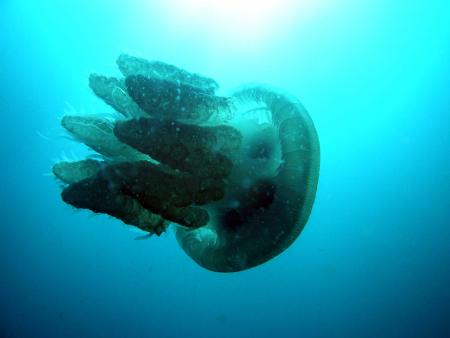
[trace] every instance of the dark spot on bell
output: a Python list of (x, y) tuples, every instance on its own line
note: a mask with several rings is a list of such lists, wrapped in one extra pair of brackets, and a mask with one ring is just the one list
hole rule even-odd
[(276, 191), (276, 187), (274, 183), (268, 180), (258, 182), (250, 188), (249, 194), (249, 198), (250, 208), (255, 209), (263, 208), (264, 209), (268, 209), (271, 205), (273, 203)]
[(273, 146), (269, 143), (265, 141), (261, 141), (256, 143), (251, 146), (248, 154), (250, 158), (257, 159), (268, 159), (272, 156), (273, 150)]
[(221, 224), (222, 224), (229, 229), (235, 231), (246, 224), (246, 223), (256, 212), (266, 210), (270, 208), (274, 201), (276, 193), (276, 185), (270, 180), (262, 180), (258, 181), (243, 192), (239, 199), (239, 207), (235, 208), (226, 209), (222, 216)]
[(237, 209), (227, 209), (223, 215), (222, 216), (222, 224), (229, 229), (233, 230), (237, 230), (238, 228), (242, 226), (245, 221), (245, 219)]

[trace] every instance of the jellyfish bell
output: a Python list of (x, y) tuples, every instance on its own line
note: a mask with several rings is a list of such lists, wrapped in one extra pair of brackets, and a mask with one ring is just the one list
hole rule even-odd
[(242, 147), (235, 157), (238, 164), (234, 166), (228, 184), (228, 188), (224, 199), (209, 206), (208, 210), (211, 218), (207, 226), (196, 229), (176, 228), (176, 237), (183, 250), (197, 263), (207, 269), (220, 272), (231, 272), (244, 270), (264, 263), (287, 249), (299, 235), (309, 218), (316, 192), (319, 170), (319, 144), (317, 134), (312, 121), (306, 111), (298, 101), (279, 91), (257, 86), (253, 86), (237, 91), (233, 96), (236, 108), (235, 117), (229, 123), (238, 129), (243, 135)]

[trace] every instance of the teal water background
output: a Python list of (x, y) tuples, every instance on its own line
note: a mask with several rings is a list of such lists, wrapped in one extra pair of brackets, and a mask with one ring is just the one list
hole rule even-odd
[[(356, 0), (288, 1), (232, 1), (182, 1), (100, 1), (3, 0), (0, 4), (0, 157), (0, 337), (348, 337), (450, 337), (450, 2), (442, 0), (415, 1)], [(97, 112), (109, 109), (91, 94), (87, 80), (91, 71), (116, 76), (115, 58), (122, 52), (166, 62), (213, 77), (220, 83), (224, 95), (245, 82), (261, 82), (280, 87), (299, 97), (316, 124), (321, 144), (321, 173), (316, 201), (309, 223), (297, 241), (287, 251), (267, 264), (237, 274), (217, 274), (199, 268), (177, 246), (173, 233), (143, 241), (135, 241), (136, 234), (116, 220), (75, 211), (62, 203), (57, 182), (49, 175), (51, 166), (65, 151), (69, 157), (83, 157), (87, 149), (64, 138), (58, 122), (68, 105), (78, 111)]]

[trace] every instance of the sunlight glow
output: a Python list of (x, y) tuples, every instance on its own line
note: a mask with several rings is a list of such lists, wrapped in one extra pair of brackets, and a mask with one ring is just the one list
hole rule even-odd
[(292, 24), (307, 17), (320, 1), (272, 0), (175, 0), (167, 2), (168, 17), (175, 21), (176, 28), (204, 36), (222, 40), (228, 43), (250, 44), (257, 44), (272, 37), (276, 34), (281, 34)]

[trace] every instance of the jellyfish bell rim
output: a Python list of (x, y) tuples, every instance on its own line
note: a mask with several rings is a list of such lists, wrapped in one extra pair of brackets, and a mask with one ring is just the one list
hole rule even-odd
[[(278, 133), (278, 139), (281, 150), (281, 163), (276, 170), (276, 175), (272, 177), (278, 189), (273, 203), (268, 210), (257, 211), (249, 218), (240, 231), (236, 232), (224, 227), (217, 215), (217, 206), (211, 206), (209, 212), (215, 216), (207, 226), (192, 231), (178, 226), (175, 231), (178, 242), (184, 251), (199, 265), (209, 270), (219, 272), (236, 272), (252, 268), (267, 262), (284, 251), (297, 239), (308, 220), (313, 206), (318, 182), (320, 162), (320, 147), (317, 133), (309, 114), (297, 99), (276, 88), (252, 84), (238, 88), (233, 94), (236, 114), (242, 114), (238, 108), (250, 104), (265, 106), (269, 113), (268, 120)], [(230, 178), (230, 186), (237, 184), (242, 177)]]

